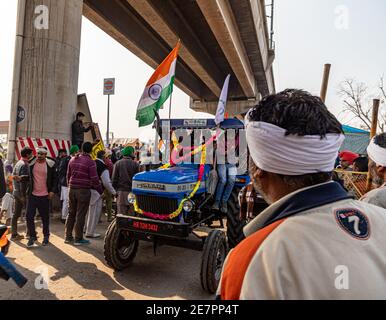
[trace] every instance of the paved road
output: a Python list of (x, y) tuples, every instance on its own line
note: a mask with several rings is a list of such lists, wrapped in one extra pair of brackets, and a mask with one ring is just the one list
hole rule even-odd
[[(201, 288), (199, 279), (201, 256), (200, 252), (165, 246), (158, 249), (157, 255), (154, 257), (152, 245), (147, 243), (140, 244), (137, 256), (132, 266), (125, 271), (117, 272), (111, 269), (105, 264), (103, 256), (103, 239), (95, 240), (89, 246), (77, 247), (64, 244), (64, 228), (60, 221), (52, 218), (51, 225), (51, 243), (49, 247), (26, 248), (26, 240), (12, 242), (8, 257), (29, 280), (26, 286), (20, 290), (11, 280), (7, 282), (0, 280), (0, 300), (7, 299), (105, 299), (211, 299), (215, 297), (204, 292)], [(40, 274), (46, 273), (49, 280), (47, 289), (43, 288)], [(104, 222), (98, 225), (98, 232), (104, 234), (108, 224)], [(25, 228), (22, 224), (20, 231), (24, 234)], [(39, 226), (38, 231), (42, 240), (41, 230)], [(41, 289), (36, 289), (35, 281), (38, 285)]]

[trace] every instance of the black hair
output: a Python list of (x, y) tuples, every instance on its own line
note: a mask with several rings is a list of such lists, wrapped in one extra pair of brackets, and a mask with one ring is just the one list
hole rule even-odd
[(79, 117), (83, 117), (86, 115), (84, 113), (80, 112), (79, 111), (76, 115), (76, 117), (77, 121)]
[(58, 155), (60, 155), (62, 153), (67, 153), (67, 150), (65, 149), (58, 149)]
[(104, 159), (106, 152), (103, 150), (101, 150), (97, 152), (97, 158), (100, 159)]
[(291, 134), (303, 136), (306, 135), (319, 135), (322, 137), (329, 133), (343, 133), (342, 125), (338, 121), (335, 116), (330, 113), (325, 105), (320, 98), (309, 93), (303, 90), (288, 89), (277, 94), (270, 95), (266, 97), (248, 113), (250, 120), (255, 121), (261, 121), (273, 124), (286, 130), (286, 136)]
[(82, 146), (82, 151), (86, 153), (91, 153), (93, 147), (92, 143), (88, 142), (84, 142)]
[(368, 170), (368, 165), (369, 161), (367, 157), (363, 156), (361, 156), (357, 158), (353, 161), (353, 163), (356, 167), (359, 172), (367, 172)]
[(386, 148), (386, 133), (382, 133), (374, 137), (374, 143), (379, 146), (383, 148)]
[[(320, 98), (312, 95), (304, 90), (292, 89), (288, 89), (278, 93), (264, 97), (248, 114), (250, 121), (261, 121), (273, 124), (286, 130), (286, 135), (297, 135), (301, 136), (308, 135), (320, 135), (321, 138), (330, 133), (343, 134), (342, 126), (335, 116), (329, 112), (326, 106)], [(331, 179), (332, 172), (323, 172), (319, 173), (307, 174), (298, 176), (280, 175), (284, 183), (293, 188), (300, 188), (325, 182)]]
[(32, 149), (28, 147), (24, 147), (21, 151), (21, 156), (24, 158), (33, 153), (33, 150)]

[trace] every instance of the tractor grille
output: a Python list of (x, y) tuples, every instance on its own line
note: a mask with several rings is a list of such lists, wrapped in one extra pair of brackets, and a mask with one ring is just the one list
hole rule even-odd
[(169, 214), (173, 212), (178, 209), (178, 204), (177, 199), (173, 199), (156, 196), (148, 195), (136, 195), (136, 199), (138, 203), (140, 209), (144, 211), (153, 213), (158, 214)]

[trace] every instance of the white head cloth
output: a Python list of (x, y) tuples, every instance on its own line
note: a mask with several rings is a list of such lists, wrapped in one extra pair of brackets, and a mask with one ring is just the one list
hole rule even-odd
[(386, 149), (381, 147), (378, 145), (374, 143), (374, 137), (370, 142), (367, 148), (367, 153), (370, 159), (374, 161), (378, 166), (381, 166), (386, 167)]
[(322, 140), (319, 135), (308, 135), (304, 136), (292, 135), (285, 135), (286, 130), (275, 125), (264, 122), (259, 122), (249, 121), (247, 112), (245, 121), (246, 125), (246, 136), (250, 154), (255, 164), (261, 169), (268, 172), (285, 175), (301, 175), (322, 172), (331, 172), (334, 168), (339, 149), (344, 139), (344, 134), (327, 134)]
[(36, 150), (37, 153), (41, 153), (48, 154), (48, 153), (47, 149), (46, 149), (42, 147), (38, 147)]

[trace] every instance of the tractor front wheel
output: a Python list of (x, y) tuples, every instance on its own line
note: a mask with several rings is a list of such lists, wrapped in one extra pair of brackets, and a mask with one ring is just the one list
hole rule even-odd
[(138, 249), (138, 240), (134, 239), (129, 231), (123, 230), (118, 228), (117, 223), (115, 218), (107, 229), (104, 241), (104, 256), (106, 261), (109, 266), (117, 270), (122, 270), (126, 268), (131, 264), (135, 257)]
[(227, 245), (226, 236), (224, 232), (220, 230), (212, 230), (209, 234), (205, 241), (202, 257), (201, 270), (200, 275), (202, 288), (206, 291), (212, 294), (216, 292), (220, 280), (222, 269), (226, 256), (228, 252)]

